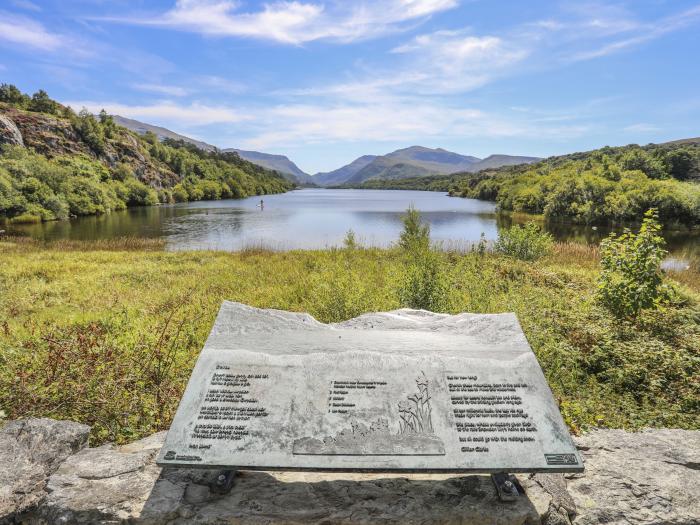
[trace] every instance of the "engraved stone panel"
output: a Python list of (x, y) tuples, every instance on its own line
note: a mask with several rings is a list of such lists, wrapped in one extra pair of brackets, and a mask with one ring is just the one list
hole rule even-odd
[(307, 314), (258, 309), (225, 301), (192, 374), (158, 460), (159, 465), (278, 470), (477, 472), (579, 472), (584, 468), (540, 368), (514, 314), (471, 314), (449, 315), (410, 310), (365, 315), (343, 323), (324, 325)]

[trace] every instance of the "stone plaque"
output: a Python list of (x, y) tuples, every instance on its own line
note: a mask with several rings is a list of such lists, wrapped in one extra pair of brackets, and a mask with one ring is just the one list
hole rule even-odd
[(409, 310), (367, 315), (342, 323), (326, 325), (305, 314), (259, 309), (225, 301), (192, 374), (157, 462), (164, 466), (282, 470), (425, 472), (578, 472), (584, 469), (539, 365), (514, 314), (462, 314), (454, 316)]

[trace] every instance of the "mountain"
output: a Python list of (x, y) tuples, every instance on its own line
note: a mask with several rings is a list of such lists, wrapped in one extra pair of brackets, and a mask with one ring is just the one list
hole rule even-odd
[[(301, 184), (313, 184), (321, 186), (354, 185), (361, 184), (368, 180), (389, 180), (464, 172), (476, 172), (482, 170), (533, 162), (540, 159), (533, 157), (523, 157), (504, 155), (492, 155), (484, 159), (451, 152), (441, 148), (432, 149), (420, 146), (413, 146), (400, 149), (382, 156), (370, 155), (361, 156), (349, 164), (329, 172), (322, 172), (311, 176), (303, 171), (286, 156), (232, 148), (223, 149), (222, 152), (235, 152), (243, 159), (267, 169), (277, 171), (290, 181)], [(166, 138), (183, 141), (206, 151), (215, 151), (216, 147), (201, 141), (184, 136), (162, 127), (119, 116), (114, 116), (116, 123), (142, 135), (150, 131), (162, 140)]]
[(390, 180), (448, 174), (458, 172), (475, 172), (486, 169), (509, 165), (514, 165), (533, 162), (540, 159), (533, 157), (523, 157), (504, 155), (492, 155), (483, 160), (473, 156), (463, 155), (445, 150), (441, 148), (433, 149), (420, 146), (412, 146), (381, 156), (364, 156), (343, 167), (331, 172), (317, 174), (311, 179), (317, 184), (323, 186), (346, 185), (357, 185), (369, 180)]
[(542, 158), (525, 156), (514, 156), (498, 154), (494, 154), (472, 165), (469, 169), (464, 171), (475, 172), (487, 169), (493, 169), (505, 166), (511, 166), (523, 164), (530, 164), (540, 160)]
[(240, 157), (268, 169), (277, 171), (283, 174), (292, 174), (301, 183), (307, 183), (314, 182), (311, 176), (303, 171), (293, 162), (287, 157), (283, 155), (277, 155), (253, 151), (242, 150), (233, 148), (228, 148), (223, 150), (225, 152), (234, 152), (238, 153)]
[[(221, 151), (226, 152), (237, 152), (241, 158), (264, 168), (277, 171), (293, 182), (306, 183), (312, 182), (309, 175), (300, 170), (296, 165), (285, 156), (229, 148)], [(205, 151), (216, 151), (216, 147), (206, 143), (177, 133), (162, 127), (115, 115), (114, 119), (117, 124), (137, 133), (143, 135), (148, 132), (154, 133), (160, 140), (167, 139), (182, 141), (193, 145)]]
[(119, 125), (137, 133), (143, 135), (149, 132), (153, 133), (161, 140), (165, 139), (180, 140), (196, 146), (205, 151), (212, 151), (217, 150), (215, 146), (206, 143), (177, 133), (162, 127), (149, 124), (117, 115), (113, 115), (113, 120)]
[(349, 164), (330, 172), (319, 172), (312, 177), (312, 181), (317, 184), (323, 186), (331, 186), (343, 183), (352, 177), (356, 173), (374, 160), (378, 156), (372, 155), (365, 155), (356, 159)]

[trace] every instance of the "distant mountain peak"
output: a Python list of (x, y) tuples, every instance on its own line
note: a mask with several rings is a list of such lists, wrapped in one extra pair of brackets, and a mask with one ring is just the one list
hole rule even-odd
[[(231, 148), (221, 150), (227, 152), (236, 152), (243, 159), (268, 169), (281, 173), (294, 182), (306, 183), (310, 182), (310, 176), (301, 170), (287, 157), (283, 155), (277, 155)], [(116, 123), (139, 134), (150, 132), (154, 133), (160, 140), (167, 139), (180, 140), (192, 144), (205, 151), (213, 151), (218, 149), (214, 146), (206, 143), (174, 132), (166, 128), (145, 123), (124, 117), (116, 115), (114, 117)]]
[(462, 171), (474, 172), (483, 169), (500, 166), (533, 162), (540, 159), (533, 157), (518, 157), (496, 154), (483, 159), (473, 156), (463, 155), (440, 148), (430, 148), (418, 145), (415, 145), (399, 149), (384, 155), (378, 156), (366, 155), (358, 158), (351, 163), (331, 172), (317, 174), (311, 179), (316, 183), (323, 186), (347, 185), (355, 185), (371, 179), (395, 179), (454, 173)]

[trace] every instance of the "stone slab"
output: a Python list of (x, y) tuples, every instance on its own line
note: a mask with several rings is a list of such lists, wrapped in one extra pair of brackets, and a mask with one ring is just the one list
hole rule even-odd
[(462, 314), (454, 316), (411, 310), (365, 315), (345, 323), (323, 325), (307, 314), (258, 309), (225, 301), (201, 353), (157, 461), (161, 466), (282, 470), (460, 473), (471, 472), (582, 472), (583, 466), (539, 365), (514, 314)]

